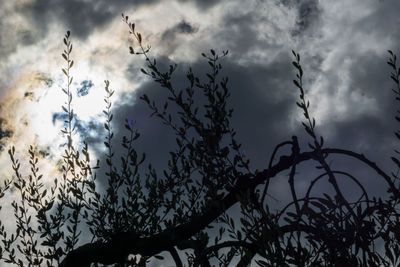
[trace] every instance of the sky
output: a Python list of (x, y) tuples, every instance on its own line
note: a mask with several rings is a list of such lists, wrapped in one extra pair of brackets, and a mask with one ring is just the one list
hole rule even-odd
[[(397, 127), (394, 117), (397, 107), (391, 90), (394, 86), (390, 79), (390, 68), (386, 63), (389, 49), (399, 53), (400, 1), (396, 0), (220, 0), (173, 0), (169, 1), (151, 0), (0, 0), (0, 161), (1, 177), (9, 177), (10, 165), (7, 149), (14, 145), (20, 158), (24, 158), (29, 145), (35, 144), (42, 158), (42, 166), (50, 174), (48, 180), (57, 174), (54, 163), (62, 152), (64, 140), (60, 132), (62, 124), (61, 107), (66, 100), (60, 89), (66, 84), (61, 69), (65, 64), (61, 56), (64, 49), (62, 39), (67, 30), (71, 30), (72, 56), (75, 63), (72, 72), (73, 107), (78, 119), (76, 141), (88, 140), (93, 154), (101, 159), (103, 136), (104, 80), (108, 80), (116, 92), (113, 98), (114, 132), (123, 134), (123, 122), (125, 118), (133, 119), (142, 136), (138, 144), (138, 151), (145, 152), (156, 167), (165, 167), (169, 149), (174, 147), (174, 138), (158, 120), (149, 117), (150, 111), (138, 97), (145, 93), (160, 103), (167, 93), (138, 70), (146, 64), (143, 58), (129, 54), (129, 47), (132, 43), (128, 28), (121, 18), (121, 13), (126, 14), (142, 34), (145, 44), (151, 45), (151, 56), (157, 58), (161, 67), (177, 62), (178, 67), (174, 81), (177, 87), (185, 88), (185, 72), (191, 66), (197, 75), (204, 78), (208, 68), (200, 53), (215, 49), (218, 53), (228, 49), (229, 53), (223, 60), (223, 75), (228, 76), (231, 93), (230, 105), (234, 110), (233, 125), (243, 146), (243, 151), (250, 159), (252, 168), (265, 169), (273, 148), (278, 143), (290, 139), (292, 135), (298, 135), (305, 151), (309, 140), (301, 127), (302, 114), (295, 104), (299, 93), (292, 83), (295, 75), (291, 50), (300, 53), (305, 76), (304, 81), (306, 94), (311, 103), (310, 112), (317, 122), (317, 132), (325, 137), (327, 146), (350, 149), (365, 155), (389, 172), (394, 168), (390, 160), (394, 148), (399, 146), (393, 134)], [(372, 189), (379, 191), (383, 184), (364, 169), (350, 161), (334, 159), (332, 165), (348, 168), (363, 176)], [(275, 186), (276, 195), (281, 196), (280, 192), (288, 192), (286, 179), (276, 179)], [(306, 186), (307, 182), (300, 180), (298, 186)]]

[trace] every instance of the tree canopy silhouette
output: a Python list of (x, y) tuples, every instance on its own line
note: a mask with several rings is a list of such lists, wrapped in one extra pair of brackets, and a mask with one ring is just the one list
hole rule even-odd
[[(190, 69), (186, 72), (187, 86), (182, 91), (176, 88), (172, 80), (177, 65), (172, 65), (166, 70), (161, 70), (156, 60), (149, 56), (150, 47), (144, 46), (141, 35), (127, 16), (121, 15), (137, 45), (128, 48), (131, 54), (145, 57), (146, 66), (140, 71), (168, 91), (168, 97), (162, 105), (157, 104), (145, 94), (141, 96), (155, 117), (175, 132), (176, 146), (170, 153), (167, 169), (157, 172), (134, 147), (140, 135), (131, 119), (125, 121), (126, 135), (121, 138), (122, 154), (114, 143), (112, 100), (113, 92), (109, 81), (105, 81), (105, 163), (106, 189), (100, 190), (95, 175), (100, 163), (93, 166), (88, 150), (89, 143), (75, 144), (73, 138), (75, 117), (71, 104), (73, 100), (71, 91), (73, 59), (70, 32), (65, 35), (63, 57), (66, 65), (62, 70), (66, 79), (63, 89), (67, 102), (61, 107), (65, 115), (63, 133), (66, 139), (60, 175), (49, 188), (45, 185), (38, 166), (38, 158), (34, 145), (28, 149), (31, 174), (23, 174), (14, 148), (8, 150), (14, 172), (13, 178), (6, 181), (0, 191), (1, 198), (10, 190), (20, 198), (12, 203), (16, 229), (8, 229), (0, 220), (0, 259), (5, 263), (18, 266), (145, 266), (150, 260), (172, 260), (176, 266), (247, 266), (252, 263), (261, 266), (395, 266), (400, 263), (400, 214), (398, 210), (400, 191), (397, 171), (400, 166), (399, 151), (392, 157), (394, 172), (388, 174), (360, 152), (326, 146), (323, 137), (317, 134), (317, 124), (309, 110), (310, 105), (305, 93), (300, 55), (293, 51), (293, 65), (296, 71), (294, 85), (300, 94), (296, 103), (303, 116), (302, 124), (310, 140), (306, 148), (301, 147), (297, 136), (281, 136), (288, 140), (276, 145), (268, 162), (263, 170), (254, 170), (249, 167), (250, 160), (244, 155), (231, 123), (233, 111), (229, 105), (229, 85), (227, 77), (220, 77), (221, 61), (229, 52), (219, 54), (212, 50), (203, 56), (210, 68), (205, 81), (201, 79)], [(361, 179), (350, 173), (332, 166), (327, 162), (334, 156), (356, 160), (387, 187), (386, 196), (375, 196), (368, 192)], [(287, 179), (291, 201), (277, 212), (272, 210), (268, 195), (271, 181), (284, 172), (288, 172)], [(315, 165), (319, 175), (309, 178), (306, 193), (301, 195), (295, 185), (298, 165), (305, 163)], [(400, 101), (400, 70), (395, 53), (389, 51), (388, 65), (392, 68), (391, 77), (397, 86), (393, 89), (396, 100)], [(359, 190), (350, 197), (343, 193), (342, 179), (353, 182)], [(315, 185), (325, 181), (333, 190), (333, 195), (314, 191)], [(166, 259), (164, 251), (170, 254), (171, 259)], [(400, 130), (394, 134), (400, 140)], [(200, 96), (202, 105), (196, 101)], [(241, 211), (232, 209), (236, 205)]]

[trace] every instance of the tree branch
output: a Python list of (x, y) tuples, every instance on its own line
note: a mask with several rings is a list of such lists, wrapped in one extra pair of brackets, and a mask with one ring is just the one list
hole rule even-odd
[[(155, 235), (146, 237), (141, 237), (137, 234), (133, 232), (116, 233), (110, 242), (99, 242), (89, 243), (75, 249), (66, 256), (61, 263), (59, 267), (80, 267), (95, 262), (105, 264), (109, 264), (118, 262), (124, 259), (130, 254), (139, 254), (143, 256), (153, 256), (163, 251), (168, 251), (171, 247), (176, 246), (183, 241), (188, 240), (195, 234), (217, 219), (220, 215), (239, 201), (237, 197), (248, 190), (253, 190), (267, 179), (274, 177), (279, 173), (292, 167), (292, 166), (311, 159), (318, 160), (319, 155), (317, 151), (310, 151), (288, 156), (282, 156), (277, 163), (270, 168), (256, 174), (251, 179), (248, 174), (238, 177), (237, 183), (229, 193), (219, 201), (214, 201), (209, 203), (208, 207), (202, 215), (194, 216), (189, 222), (177, 226), (173, 228), (169, 228)], [(386, 180), (393, 192), (398, 192), (389, 176), (374, 164), (362, 155), (348, 150), (327, 148), (320, 151), (325, 155), (332, 154), (342, 154), (350, 156), (359, 160), (367, 164)], [(314, 230), (309, 227), (300, 225), (287, 225), (281, 227), (281, 232), (283, 233), (295, 230), (309, 232)]]
[(178, 254), (176, 249), (173, 247), (172, 246), (169, 250), (170, 253), (174, 260), (177, 267), (183, 267), (182, 261), (181, 260)]

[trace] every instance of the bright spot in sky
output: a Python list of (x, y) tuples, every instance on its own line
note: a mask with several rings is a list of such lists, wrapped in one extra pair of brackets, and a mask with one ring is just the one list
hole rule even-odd
[[(67, 108), (67, 95), (62, 92), (61, 87), (65, 88), (66, 82), (66, 78), (59, 74), (54, 73), (52, 77), (57, 77), (57, 80), (49, 88), (44, 82), (40, 83), (40, 86), (35, 88), (32, 101), (26, 106), (26, 111), (29, 115), (28, 122), (32, 128), (33, 133), (37, 136), (37, 140), (39, 144), (46, 145), (54, 144), (54, 142), (58, 143), (58, 147), (63, 141), (60, 131), (63, 127), (66, 114), (62, 109), (62, 105)], [(101, 119), (101, 113), (104, 108), (104, 91), (99, 85), (99, 80), (95, 83), (90, 80), (90, 69), (88, 64), (81, 64), (76, 72), (71, 71), (74, 81), (70, 87), (70, 91), (73, 97), (71, 107), (79, 120), (86, 123), (92, 120), (97, 120)], [(79, 89), (86, 80), (92, 82), (92, 88), (88, 91), (88, 95), (79, 96)], [(56, 113), (58, 115), (55, 120), (53, 118)]]

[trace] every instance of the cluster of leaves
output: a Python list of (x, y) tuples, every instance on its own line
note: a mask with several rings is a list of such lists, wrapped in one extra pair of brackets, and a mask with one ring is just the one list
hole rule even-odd
[(66, 147), (63, 157), (63, 163), (61, 167), (62, 177), (60, 182), (56, 177), (50, 187), (45, 185), (43, 175), (39, 173), (39, 160), (37, 150), (31, 145), (28, 151), (29, 157), (30, 174), (26, 176), (21, 173), (21, 165), (15, 154), (15, 147), (8, 150), (14, 172), (13, 181), (9, 181), (13, 195), (19, 194), (18, 199), (12, 202), (16, 223), (15, 232), (7, 236), (7, 231), (2, 230), (1, 235), (4, 246), (0, 256), (4, 262), (20, 266), (40, 266), (44, 264), (51, 267), (60, 262), (61, 257), (73, 249), (77, 244), (81, 234), (78, 229), (80, 221), (79, 217), (83, 207), (82, 200), (84, 196), (81, 189), (91, 173), (87, 143), (83, 147), (82, 152), (84, 159), (80, 158), (72, 143), (72, 134), (74, 130), (72, 124), (74, 117), (71, 106), (72, 96), (70, 89), (72, 78), (69, 74), (74, 62), (70, 59), (72, 45), (69, 39), (71, 33), (67, 32), (64, 38), (65, 49), (62, 56), (68, 65), (62, 70), (67, 79), (67, 86), (62, 89), (67, 98), (66, 104), (62, 108), (65, 113), (65, 126), (62, 132), (66, 137)]
[[(64, 126), (61, 131), (65, 138), (63, 161), (60, 167), (61, 179), (55, 178), (50, 186), (44, 182), (44, 176), (39, 171), (40, 158), (35, 147), (31, 145), (28, 152), (29, 156), (30, 174), (26, 176), (21, 171), (21, 164), (16, 155), (14, 146), (8, 151), (14, 172), (14, 177), (5, 181), (0, 191), (0, 198), (4, 197), (6, 192), (11, 190), (13, 196), (20, 195), (11, 203), (16, 223), (12, 233), (0, 221), (0, 237), (2, 241), (0, 248), (0, 259), (6, 263), (21, 266), (59, 266), (63, 257), (76, 248), (78, 243), (94, 241), (106, 241), (111, 239), (111, 234), (132, 229), (142, 232), (153, 232), (157, 222), (155, 214), (158, 208), (160, 193), (156, 192), (157, 182), (153, 177), (149, 176), (143, 181), (139, 178), (138, 167), (144, 162), (144, 155), (140, 157), (134, 148), (133, 143), (138, 139), (139, 135), (130, 122), (126, 121), (127, 136), (123, 136), (121, 143), (126, 153), (121, 157), (121, 168), (117, 169), (113, 164), (114, 153), (112, 143), (113, 135), (111, 125), (113, 117), (111, 110), (111, 98), (114, 92), (109, 86), (109, 81), (105, 81), (105, 99), (106, 106), (104, 112), (106, 119), (104, 126), (106, 133), (104, 144), (108, 150), (105, 163), (109, 168), (105, 174), (109, 179), (103, 194), (96, 184), (96, 174), (92, 171), (99, 168), (99, 161), (95, 166), (91, 166), (88, 144), (84, 141), (79, 151), (74, 143), (75, 124), (76, 116), (72, 108), (72, 98), (71, 86), (73, 79), (70, 72), (74, 62), (71, 58), (72, 47), (69, 31), (64, 38), (65, 49), (62, 56), (66, 63), (66, 67), (62, 69), (67, 81), (62, 91), (66, 96), (66, 101), (62, 108), (64, 115)], [(82, 231), (89, 232), (91, 236), (87, 234), (83, 237)]]
[[(63, 91), (67, 99), (62, 108), (65, 114), (63, 133), (66, 139), (60, 179), (55, 178), (49, 187), (39, 169), (40, 162), (34, 145), (28, 149), (30, 174), (24, 176), (14, 148), (9, 149), (14, 175), (13, 180), (7, 180), (0, 189), (0, 199), (8, 190), (19, 197), (12, 204), (16, 226), (12, 233), (0, 220), (0, 260), (6, 263), (21, 266), (100, 266), (98, 264), (120, 266), (145, 266), (153, 257), (162, 261), (161, 252), (168, 251), (177, 266), (183, 266), (182, 254), (190, 266), (232, 265), (243, 266), (255, 263), (261, 266), (395, 266), (399, 263), (400, 235), (398, 204), (400, 197), (400, 189), (397, 174), (388, 175), (363, 155), (349, 150), (325, 147), (324, 139), (316, 133), (316, 121), (311, 115), (303, 84), (303, 72), (299, 54), (293, 51), (296, 78), (293, 82), (301, 94), (297, 103), (304, 116), (303, 126), (311, 141), (306, 151), (302, 152), (296, 136), (276, 146), (265, 170), (252, 170), (230, 123), (234, 112), (229, 107), (228, 77), (220, 77), (222, 67), (220, 60), (229, 53), (225, 51), (220, 55), (213, 50), (203, 56), (210, 68), (204, 83), (190, 68), (186, 73), (187, 85), (182, 91), (175, 88), (172, 78), (177, 66), (171, 64), (165, 73), (149, 55), (150, 46), (145, 47), (143, 38), (126, 16), (121, 15), (138, 47), (129, 47), (130, 54), (143, 55), (147, 66), (140, 71), (156, 82), (168, 92), (168, 98), (160, 105), (144, 94), (141, 98), (148, 106), (152, 114), (175, 133), (176, 149), (171, 151), (167, 169), (160, 174), (151, 166), (144, 166), (145, 156), (135, 151), (135, 142), (140, 136), (131, 119), (124, 121), (128, 135), (121, 137), (122, 152), (115, 154), (112, 105), (113, 91), (109, 81), (105, 81), (105, 165), (106, 184), (100, 189), (93, 169), (99, 169), (99, 162), (92, 167), (87, 143), (74, 145), (74, 137), (76, 116), (73, 112), (71, 86), (73, 80), (70, 72), (72, 67), (70, 33), (66, 34), (64, 39), (65, 49), (62, 55), (67, 65), (62, 69), (67, 81)], [(331, 155), (341, 155), (361, 161), (385, 182), (388, 188), (388, 197), (384, 199), (371, 197), (359, 179), (350, 173), (333, 168), (328, 162)], [(287, 179), (292, 201), (278, 211), (272, 211), (267, 197), (271, 179), (285, 171), (289, 172)], [(297, 166), (305, 162), (315, 162), (319, 174), (311, 180), (305, 194), (301, 195), (296, 191)], [(348, 179), (359, 188), (360, 197), (356, 201), (347, 199), (343, 193), (339, 181), (344, 178)], [(396, 100), (400, 99), (400, 71), (396, 64), (396, 56), (389, 50), (391, 57), (387, 63), (393, 68), (392, 78), (396, 84)], [(319, 194), (312, 188), (325, 180), (333, 189), (335, 195)], [(289, 154), (279, 156), (283, 147), (291, 147)], [(236, 203), (240, 208), (240, 213), (231, 210)], [(375, 246), (383, 241), (384, 249), (380, 250)], [(393, 161), (400, 167), (398, 157), (392, 157)]]

